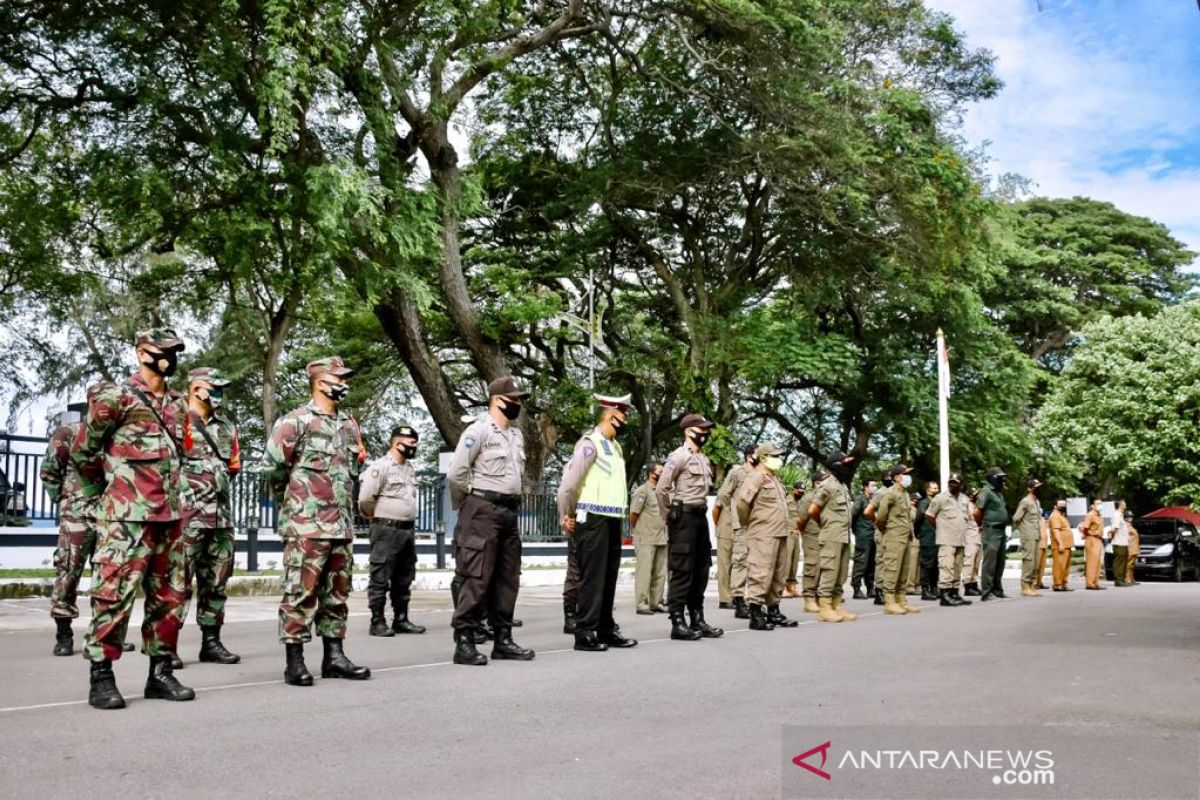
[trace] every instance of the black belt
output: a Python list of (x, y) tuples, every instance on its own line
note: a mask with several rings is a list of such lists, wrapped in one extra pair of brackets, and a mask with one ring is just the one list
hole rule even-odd
[(397, 520), (375, 517), (374, 523), (384, 527), (408, 530), (415, 528), (415, 520)]
[(488, 490), (474, 489), (473, 487), (471, 494), (498, 505), (514, 510), (518, 509), (521, 503), (521, 497), (518, 495), (505, 494)]
[(696, 504), (675, 503), (671, 506), (680, 509), (685, 513), (704, 513), (707, 509), (707, 504), (704, 503)]

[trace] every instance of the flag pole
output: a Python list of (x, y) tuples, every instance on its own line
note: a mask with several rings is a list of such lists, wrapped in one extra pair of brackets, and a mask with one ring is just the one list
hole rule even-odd
[(940, 327), (937, 331), (938, 398), (940, 454), (940, 485), (944, 491), (948, 482), (950, 471), (950, 454), (948, 412), (948, 398), (950, 390), (950, 374), (947, 350), (943, 331)]

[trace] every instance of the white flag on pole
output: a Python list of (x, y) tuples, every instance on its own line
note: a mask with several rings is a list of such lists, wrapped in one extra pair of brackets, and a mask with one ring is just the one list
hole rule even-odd
[(939, 328), (937, 332), (937, 352), (938, 386), (940, 478), (942, 489), (946, 488), (950, 471), (950, 458), (948, 412), (948, 400), (950, 393), (950, 369), (948, 357), (948, 352), (943, 331)]

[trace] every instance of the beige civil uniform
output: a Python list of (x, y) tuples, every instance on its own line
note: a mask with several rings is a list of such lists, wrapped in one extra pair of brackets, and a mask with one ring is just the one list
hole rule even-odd
[(637, 610), (661, 610), (665, 597), (668, 540), (666, 524), (654, 495), (654, 490), (648, 480), (636, 488), (630, 500), (630, 514), (638, 514), (638, 521), (632, 532), (636, 560), (635, 573), (635, 598)]
[(926, 509), (926, 515), (935, 518), (935, 542), (938, 546), (939, 590), (952, 590), (957, 588), (962, 571), (969, 513), (968, 506), (970, 501), (961, 492), (957, 497), (948, 490), (937, 494)]
[(1038, 594), (1032, 586), (1037, 580), (1036, 572), (1038, 543), (1041, 533), (1040, 523), (1041, 519), (1041, 508), (1036, 498), (1031, 494), (1026, 494), (1018, 504), (1012, 518), (1013, 527), (1018, 532), (1022, 550), (1022, 596), (1037, 596)]
[(745, 464), (738, 464), (729, 469), (716, 497), (715, 506), (722, 508), (716, 527), (717, 541), (717, 567), (718, 601), (723, 604), (730, 604), (732, 596), (743, 596), (746, 577), (746, 546), (743, 539), (742, 523), (738, 516), (735, 499), (739, 488), (748, 471)]
[(804, 494), (799, 502), (798, 520), (801, 532), (801, 543), (803, 566), (801, 578), (802, 594), (804, 601), (804, 611), (810, 613), (818, 613), (817, 598), (820, 554), (819, 539), (820, 525), (808, 516), (808, 510), (812, 503), (812, 499), (818, 487), (825, 481), (831, 479), (827, 476), (819, 481), (815, 482), (812, 488)]
[(972, 500), (968, 496), (967, 501), (967, 527), (965, 541), (963, 564), (961, 572), (961, 582), (964, 586), (977, 584), (982, 548), (981, 532), (975, 518), (977, 508)]
[(876, 505), (875, 516), (875, 525), (882, 533), (883, 554), (882, 559), (882, 589), (885, 602), (885, 614), (919, 613), (919, 609), (908, 604), (903, 583), (910, 556), (909, 544), (913, 537), (912, 509), (908, 493), (898, 480), (893, 486), (877, 493), (873, 501)]
[(749, 550), (745, 599), (747, 603), (771, 607), (779, 603), (786, 576), (786, 542), (788, 534), (788, 520), (786, 491), (779, 479), (760, 468), (747, 473), (739, 489), (736, 499), (739, 515), (745, 522), (743, 530), (746, 545)]
[(817, 593), (822, 621), (853, 621), (858, 615), (842, 610), (844, 586), (848, 571), (852, 535), (850, 525), (851, 501), (848, 488), (834, 476), (830, 476), (817, 488), (811, 503), (819, 509), (819, 535), (820, 555)]
[(1085, 584), (1088, 589), (1099, 589), (1100, 568), (1103, 554), (1103, 520), (1099, 512), (1092, 509), (1088, 514), (1081, 526), (1081, 531), (1084, 537), (1085, 561)]
[(787, 564), (787, 570), (785, 578), (785, 596), (794, 597), (801, 595), (796, 588), (800, 549), (800, 537), (799, 522), (801, 514), (799, 503), (789, 490), (788, 497), (788, 534), (785, 547), (785, 560)]
[(1056, 508), (1052, 512), (1049, 520), (1050, 532), (1050, 543), (1052, 547), (1052, 579), (1053, 589), (1061, 591), (1066, 587), (1069, 576), (1070, 561), (1073, 544), (1073, 536), (1069, 522), (1065, 514)]

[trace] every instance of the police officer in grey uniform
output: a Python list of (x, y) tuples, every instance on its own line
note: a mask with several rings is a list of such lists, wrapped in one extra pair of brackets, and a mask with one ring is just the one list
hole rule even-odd
[(490, 407), (463, 431), (448, 468), (447, 479), (452, 507), (459, 511), (456, 532), (456, 575), (462, 582), (452, 622), (456, 644), (453, 660), (455, 664), (486, 665), (488, 659), (475, 649), (475, 633), (485, 613), (489, 615), (494, 633), (493, 659), (532, 660), (535, 651), (518, 646), (512, 639), (513, 614), (520, 583), (521, 551), (518, 523), (525, 455), (522, 433), (515, 424), (528, 393), (520, 388), (512, 376), (495, 379), (489, 385)]
[[(709, 460), (701, 451), (714, 424), (698, 414), (688, 413), (682, 419), (679, 425), (685, 436), (684, 444), (670, 454), (665, 463), (663, 473), (656, 487), (656, 497), (662, 514), (668, 525), (668, 566), (669, 570), (668, 609), (672, 625), (671, 638), (679, 641), (721, 637), (724, 630), (710, 626), (705, 622), (703, 603), (711, 565), (711, 542), (708, 529), (706, 497), (712, 482), (712, 469)], [(684, 619), (685, 609), (690, 613), (690, 626)]]
[[(416, 455), (419, 437), (415, 429), (407, 425), (399, 425), (392, 430), (387, 454), (370, 464), (362, 477), (358, 498), (361, 512), (371, 520), (370, 539), (370, 577), (368, 587), (368, 603), (371, 611), (370, 636), (390, 637), (396, 634), (423, 634), (427, 629), (408, 620), (408, 612), (412, 583), (416, 575), (417, 557), (415, 539), (415, 521), (417, 509), (417, 478), (415, 470), (409, 460)], [(391, 627), (387, 625), (384, 608), (390, 594), (394, 615)]]

